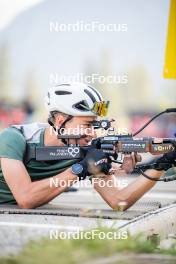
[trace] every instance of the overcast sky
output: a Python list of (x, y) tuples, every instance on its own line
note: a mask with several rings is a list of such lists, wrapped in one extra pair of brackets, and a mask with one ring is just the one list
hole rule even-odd
[(0, 0), (0, 30), (7, 26), (12, 20), (13, 18), (21, 12), (38, 3), (44, 1), (42, 0)]

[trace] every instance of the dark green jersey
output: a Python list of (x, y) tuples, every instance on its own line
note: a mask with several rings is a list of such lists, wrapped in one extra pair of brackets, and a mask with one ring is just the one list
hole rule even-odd
[[(4, 157), (17, 160), (23, 161), (25, 156), (26, 146), (27, 142), (35, 146), (44, 146), (44, 131), (47, 125), (43, 126), (37, 124), (36, 122), (32, 124), (25, 125), (23, 126), (25, 133), (24, 134), (18, 129), (14, 127), (10, 127), (4, 130), (0, 134), (0, 158)], [(75, 163), (75, 160), (49, 161), (51, 162), (37, 161), (33, 159), (26, 164), (24, 163), (29, 175), (30, 175), (32, 181), (35, 181), (54, 176), (63, 171)], [(0, 165), (0, 204), (7, 203), (15, 204), (16, 202), (4, 178), (2, 170)]]

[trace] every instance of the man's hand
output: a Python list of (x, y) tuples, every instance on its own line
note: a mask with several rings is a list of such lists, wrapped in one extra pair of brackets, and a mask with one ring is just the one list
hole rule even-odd
[(97, 175), (102, 173), (106, 175), (108, 174), (112, 166), (111, 165), (111, 160), (108, 155), (109, 154), (105, 153), (100, 149), (92, 149), (88, 151), (84, 159), (82, 161), (78, 162), (83, 166), (84, 170), (84, 175), (88, 176), (93, 175)]
[(142, 160), (141, 155), (140, 155), (136, 153), (133, 154), (125, 155), (123, 162), (122, 166), (121, 164), (121, 169), (123, 169), (127, 174), (132, 172), (134, 169), (136, 165), (136, 163), (141, 161)]
[(155, 165), (154, 169), (160, 171), (164, 170), (166, 171), (172, 167), (172, 166), (176, 166), (176, 151), (173, 151), (165, 154), (156, 161), (156, 165)]

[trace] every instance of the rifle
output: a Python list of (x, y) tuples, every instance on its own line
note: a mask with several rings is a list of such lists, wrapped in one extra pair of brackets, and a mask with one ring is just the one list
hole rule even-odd
[[(155, 119), (161, 115), (167, 113), (176, 112), (176, 108), (169, 108), (153, 117), (141, 128), (133, 134), (121, 135), (112, 135), (111, 122), (115, 120), (106, 120), (94, 121), (93, 125), (95, 129), (102, 128), (105, 130), (109, 130), (106, 136), (100, 137), (93, 140), (89, 146), (80, 146), (77, 142), (83, 135), (58, 135), (58, 139), (64, 139), (68, 142), (65, 146), (57, 147), (59, 146), (40, 147), (36, 147), (32, 154), (28, 150), (28, 158), (34, 158), (39, 161), (64, 160), (79, 160), (83, 159), (89, 149), (95, 148), (96, 149), (101, 149), (111, 157), (113, 158), (111, 162), (123, 164), (117, 160), (119, 153), (125, 154), (138, 153), (150, 153), (154, 155), (158, 155), (166, 153), (173, 151), (176, 151), (176, 138), (158, 138), (150, 137), (136, 138), (135, 136), (138, 134)], [(136, 166), (135, 169), (139, 171), (144, 176), (152, 180), (157, 180), (159, 179), (151, 178), (145, 174), (143, 170), (150, 169), (154, 169), (156, 164), (154, 162), (153, 164), (141, 165)], [(161, 181), (169, 181), (176, 180), (176, 175), (172, 175), (158, 180)], [(74, 145), (69, 143), (70, 139), (75, 139), (76, 143)]]

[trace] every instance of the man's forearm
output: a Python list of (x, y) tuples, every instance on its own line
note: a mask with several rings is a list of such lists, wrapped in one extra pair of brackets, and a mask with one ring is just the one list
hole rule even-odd
[[(104, 179), (106, 183), (105, 187), (101, 187), (98, 183), (98, 180), (94, 185), (94, 187), (106, 202), (114, 209), (125, 210), (131, 206), (139, 199), (156, 184), (156, 181), (154, 181), (147, 179), (143, 176), (142, 175), (137, 177), (137, 179), (124, 188), (119, 190), (114, 180), (114, 186), (110, 187), (109, 187), (107, 183), (109, 180), (113, 181), (113, 177), (112, 176), (108, 176), (108, 177)], [(162, 176), (164, 172), (162, 172), (154, 170), (149, 170), (145, 173), (152, 177), (158, 178), (158, 179)]]
[(71, 173), (71, 169), (69, 168), (63, 172), (53, 177), (34, 182), (31, 182), (24, 191), (25, 196), (27, 201), (27, 205), (26, 207), (30, 208), (34, 208), (42, 205), (47, 203), (67, 189), (70, 186), (79, 178)]
[[(147, 192), (158, 182), (154, 181), (153, 181), (146, 178), (142, 175), (140, 175), (137, 179), (128, 185), (128, 186), (121, 190), (121, 191), (126, 198), (126, 204), (125, 209), (129, 208), (131, 206)], [(145, 173), (151, 177), (160, 179), (159, 178), (165, 173), (163, 171), (149, 170), (145, 172)]]

